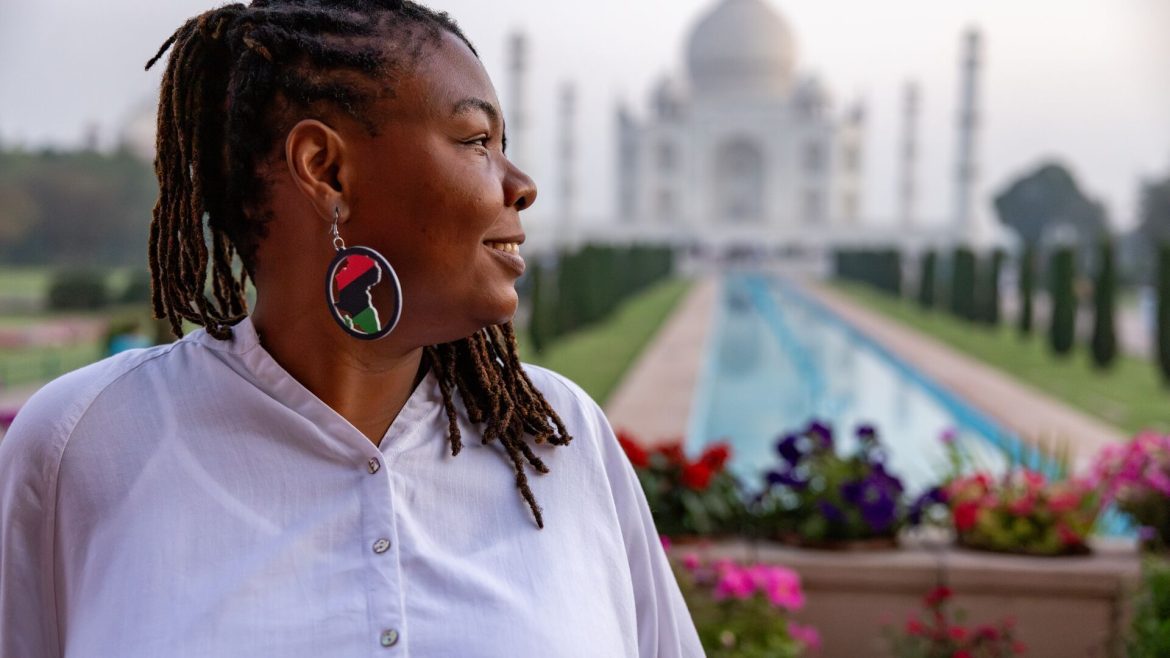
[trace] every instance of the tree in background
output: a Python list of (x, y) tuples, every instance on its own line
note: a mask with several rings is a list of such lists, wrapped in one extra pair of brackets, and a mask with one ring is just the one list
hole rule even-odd
[(1026, 245), (1023, 250), (1020, 260), (1018, 281), (1020, 302), (1020, 312), (1018, 320), (1018, 327), (1021, 337), (1029, 337), (1033, 332), (1034, 315), (1033, 302), (1035, 283), (1035, 272), (1036, 250), (1032, 245)]
[(46, 152), (0, 151), (0, 260), (7, 264), (63, 266), (69, 268), (102, 266), (145, 265), (151, 211), (157, 196), (157, 185), (151, 165), (123, 151), (110, 155), (92, 152)]
[(1053, 252), (1049, 269), (1049, 292), (1052, 306), (1049, 333), (1049, 344), (1054, 353), (1060, 356), (1071, 354), (1075, 339), (1076, 317), (1076, 300), (1074, 287), (1075, 275), (1075, 257), (1072, 247), (1059, 247)]
[(1000, 322), (1000, 308), (1001, 304), (999, 286), (1000, 275), (1005, 255), (1001, 249), (995, 249), (990, 256), (988, 266), (985, 271), (985, 277), (978, 291), (978, 321), (992, 327), (997, 327)]
[(952, 270), (952, 279), (950, 295), (950, 310), (957, 317), (970, 321), (976, 321), (976, 257), (972, 250), (966, 247), (959, 247), (954, 250)]
[(1115, 322), (1115, 314), (1117, 279), (1114, 260), (1114, 247), (1111, 240), (1107, 239), (1101, 242), (1097, 274), (1093, 293), (1095, 314), (1095, 318), (1090, 347), (1094, 365), (1100, 369), (1107, 369), (1115, 362), (1118, 352)]
[(550, 310), (554, 308), (553, 301), (547, 298), (554, 292), (543, 282), (544, 276), (544, 269), (539, 262), (535, 262), (527, 269), (527, 275), (531, 281), (529, 288), (529, 303), (530, 307), (528, 327), (529, 340), (535, 352), (539, 353), (555, 338)]
[(1158, 246), (1170, 242), (1170, 175), (1166, 179), (1149, 181), (1142, 184), (1138, 228), (1132, 235), (1132, 258), (1137, 261), (1131, 273), (1139, 280), (1145, 282), (1154, 282), (1157, 271)]
[(1104, 207), (1100, 203), (1085, 196), (1071, 173), (1062, 165), (1050, 162), (1043, 164), (1032, 172), (1014, 181), (994, 198), (994, 204), (1000, 221), (1018, 234), (1024, 245), (1038, 246), (1045, 241), (1046, 233), (1059, 226), (1065, 226), (1075, 232), (1078, 249), (1082, 256), (1082, 261), (1090, 257), (1097, 243), (1106, 231), (1107, 223)]
[(937, 262), (937, 256), (935, 250), (928, 250), (923, 257), (921, 267), (921, 274), (919, 282), (919, 293), (918, 300), (921, 307), (925, 309), (930, 309), (934, 307), (936, 297), (935, 284)]
[(1158, 286), (1157, 293), (1158, 297), (1157, 314), (1157, 356), (1164, 382), (1170, 387), (1170, 242), (1163, 242), (1159, 250), (1158, 263)]

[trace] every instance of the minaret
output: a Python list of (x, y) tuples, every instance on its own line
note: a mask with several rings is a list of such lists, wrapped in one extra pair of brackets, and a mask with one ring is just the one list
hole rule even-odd
[(507, 113), (507, 133), (509, 148), (509, 159), (523, 169), (530, 167), (528, 147), (527, 69), (528, 57), (528, 40), (523, 32), (515, 31), (509, 39), (510, 109)]
[(977, 135), (979, 128), (979, 87), (982, 59), (982, 37), (977, 29), (971, 28), (964, 34), (961, 64), (961, 81), (958, 120), (958, 147), (955, 173), (954, 224), (957, 239), (974, 247), (979, 247), (986, 238), (979, 225), (975, 205), (975, 196), (978, 178), (977, 153)]
[(559, 189), (561, 205), (561, 218), (562, 234), (566, 241), (571, 241), (574, 229), (576, 192), (575, 187), (575, 153), (576, 91), (573, 83), (565, 82), (560, 90), (559, 107), (560, 132), (558, 148), (559, 172)]
[(900, 154), (899, 209), (899, 217), (903, 227), (910, 228), (915, 224), (915, 216), (917, 196), (916, 166), (918, 158), (918, 122), (920, 102), (920, 91), (916, 82), (908, 82), (904, 88), (903, 101), (903, 130)]

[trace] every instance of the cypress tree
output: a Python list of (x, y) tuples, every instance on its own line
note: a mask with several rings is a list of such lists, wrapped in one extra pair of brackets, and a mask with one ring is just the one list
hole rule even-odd
[(1002, 266), (1006, 256), (1002, 250), (997, 249), (992, 252), (990, 265), (984, 291), (984, 314), (983, 319), (989, 326), (998, 327), (1000, 323), (1000, 300), (999, 283)]
[(1051, 312), (1049, 338), (1051, 349), (1059, 356), (1065, 356), (1071, 353), (1075, 341), (1076, 325), (1076, 301), (1074, 288), (1075, 272), (1074, 253), (1072, 247), (1061, 247), (1053, 253), (1050, 268), (1050, 284)]
[(936, 264), (937, 256), (934, 250), (929, 250), (924, 256), (922, 262), (921, 276), (919, 282), (919, 304), (924, 309), (932, 309), (935, 303), (935, 288)]
[(1100, 254), (1094, 294), (1095, 319), (1091, 344), (1091, 352), (1094, 365), (1101, 370), (1111, 366), (1116, 359), (1118, 351), (1115, 323), (1115, 294), (1117, 285), (1112, 241), (1107, 238), (1099, 245)]
[(1018, 321), (1018, 327), (1021, 337), (1029, 337), (1033, 330), (1034, 314), (1033, 301), (1035, 282), (1035, 248), (1030, 244), (1025, 246), (1020, 260), (1018, 282), (1019, 286), (1020, 310)]
[(976, 320), (976, 295), (975, 291), (976, 277), (976, 261), (974, 253), (968, 247), (955, 248), (952, 275), (951, 298), (951, 311), (959, 318), (971, 321)]
[(535, 262), (528, 270), (528, 275), (531, 279), (530, 292), (530, 310), (528, 328), (529, 341), (535, 352), (540, 353), (551, 342), (549, 312), (551, 306), (546, 298), (549, 292), (543, 284), (544, 271), (539, 263)]
[(1158, 261), (1157, 350), (1158, 361), (1164, 382), (1170, 387), (1170, 243), (1165, 243), (1160, 246)]

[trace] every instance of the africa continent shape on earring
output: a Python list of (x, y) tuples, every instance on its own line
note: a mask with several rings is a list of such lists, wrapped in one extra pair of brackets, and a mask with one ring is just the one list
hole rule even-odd
[[(371, 248), (363, 246), (347, 247), (338, 232), (339, 208), (335, 207), (331, 231), (333, 246), (336, 253), (329, 266), (326, 279), (326, 297), (331, 314), (340, 327), (353, 337), (365, 340), (379, 339), (389, 334), (399, 322), (402, 308), (402, 294), (400, 282), (395, 271), (383, 255)], [(380, 285), (388, 285), (393, 299), (392, 307), (386, 314), (380, 314), (373, 301), (373, 289)]]

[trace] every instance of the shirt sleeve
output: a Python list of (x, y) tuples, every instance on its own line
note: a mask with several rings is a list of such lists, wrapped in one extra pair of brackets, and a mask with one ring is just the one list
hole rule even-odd
[(581, 391), (590, 409), (589, 414), (602, 455), (616, 505), (633, 582), (638, 624), (638, 645), (640, 658), (690, 658), (705, 656), (692, 619), (659, 537), (646, 499), (633, 467), (622, 449), (604, 413), (588, 395)]
[(52, 395), (38, 393), (23, 408), (6, 434), (0, 440), (0, 656), (18, 658), (44, 658), (60, 656), (55, 615), (53, 568), (55, 497), (55, 482), (61, 447), (60, 421), (63, 409), (57, 408)]

